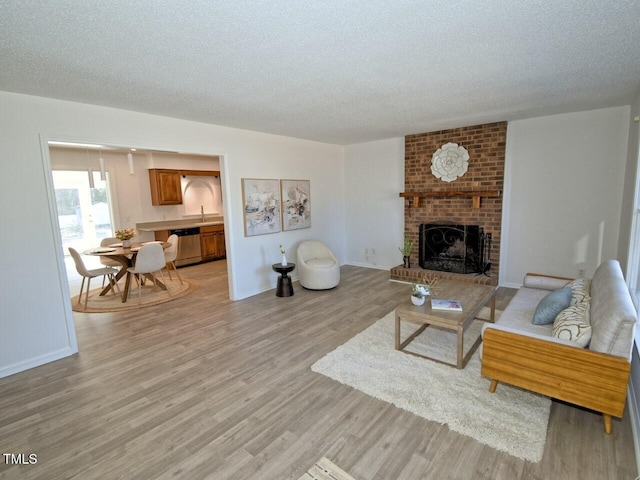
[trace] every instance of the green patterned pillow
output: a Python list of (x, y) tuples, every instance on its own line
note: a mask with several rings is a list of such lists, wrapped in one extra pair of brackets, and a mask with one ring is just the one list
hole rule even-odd
[(569, 307), (559, 313), (556, 318), (553, 325), (553, 337), (560, 338), (574, 342), (582, 347), (586, 347), (589, 343), (591, 338), (592, 330), (590, 323), (590, 306), (589, 302), (583, 302)]
[(571, 281), (566, 287), (572, 288), (572, 297), (571, 304), (572, 306), (583, 302), (590, 302), (590, 294), (591, 280), (583, 278), (579, 278)]

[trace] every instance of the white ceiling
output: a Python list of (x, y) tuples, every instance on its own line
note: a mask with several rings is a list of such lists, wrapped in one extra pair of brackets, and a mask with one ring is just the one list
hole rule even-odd
[(140, 2), (125, 0), (0, 0), (0, 90), (88, 103), (338, 144), (349, 144), (482, 123), (629, 104), (640, 89), (640, 0), (452, 0), (446, 1), (250, 0), (159, 0)]

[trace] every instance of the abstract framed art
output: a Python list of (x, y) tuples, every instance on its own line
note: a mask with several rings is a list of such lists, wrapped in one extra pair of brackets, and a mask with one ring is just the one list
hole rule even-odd
[(277, 179), (250, 179), (242, 178), (243, 210), (245, 237), (274, 233), (281, 232), (281, 201), (279, 183)]
[(310, 228), (311, 224), (310, 180), (292, 180), (284, 179), (280, 181), (281, 185), (283, 230), (286, 231)]

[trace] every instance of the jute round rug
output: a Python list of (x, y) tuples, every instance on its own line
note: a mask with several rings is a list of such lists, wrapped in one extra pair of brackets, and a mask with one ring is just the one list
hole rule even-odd
[[(486, 445), (531, 462), (540, 462), (544, 450), (551, 400), (545, 397), (504, 384), (493, 395), (489, 391), (490, 381), (480, 375), (481, 361), (477, 350), (462, 370), (395, 350), (394, 337), (394, 311), (313, 364), (311, 370), (422, 417), (446, 425), (453, 431), (470, 437)], [(446, 361), (455, 361), (456, 333), (430, 326), (411, 343), (412, 351), (431, 355)], [(480, 332), (483, 323), (476, 321), (465, 334), (465, 346), (471, 345)], [(412, 332), (403, 323), (403, 338)]]
[[(82, 302), (78, 305), (78, 294), (71, 299), (73, 311), (87, 313), (101, 313), (122, 311), (136, 309), (168, 302), (185, 296), (191, 293), (197, 289), (198, 283), (193, 279), (182, 278), (182, 285), (174, 273), (172, 280), (165, 273), (163, 282), (168, 288), (170, 295), (164, 290), (157, 287), (150, 281), (146, 281), (142, 287), (140, 304), (138, 300), (138, 289), (134, 279), (132, 283), (127, 301), (123, 304), (121, 294), (116, 293), (114, 296), (111, 292), (103, 296), (98, 296), (103, 288), (92, 289), (89, 293), (87, 305), (85, 309), (85, 293), (82, 294)], [(124, 283), (121, 279), (119, 283), (120, 290), (122, 291), (124, 287)]]

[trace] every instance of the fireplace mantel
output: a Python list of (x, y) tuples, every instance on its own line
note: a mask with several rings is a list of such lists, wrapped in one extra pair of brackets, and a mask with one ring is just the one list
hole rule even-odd
[(502, 191), (496, 190), (491, 191), (442, 191), (420, 192), (401, 192), (398, 196), (405, 198), (411, 199), (410, 207), (421, 207), (421, 198), (443, 198), (454, 197), (473, 198), (473, 208), (480, 208), (481, 198), (500, 197)]

